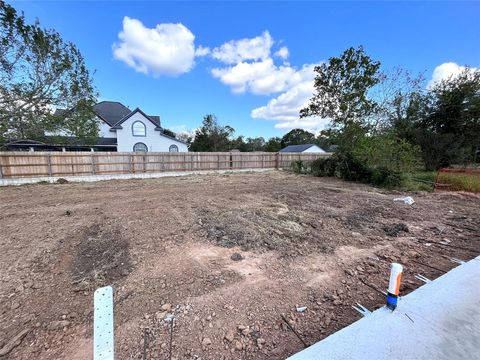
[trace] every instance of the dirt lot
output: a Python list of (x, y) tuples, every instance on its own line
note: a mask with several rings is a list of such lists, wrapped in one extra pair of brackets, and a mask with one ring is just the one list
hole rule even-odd
[[(384, 290), (387, 286), (389, 262), (400, 261), (406, 268), (401, 292), (405, 294), (422, 285), (413, 275), (419, 273), (431, 279), (456, 266), (448, 257), (469, 260), (480, 253), (480, 199), (478, 195), (454, 193), (410, 193), (417, 202), (412, 206), (391, 201), (400, 194), (335, 180), (301, 176), (278, 172), (47, 185), (0, 188), (0, 352), (12, 348), (10, 340), (23, 331), (27, 334), (3, 359), (92, 359), (93, 290), (108, 283), (114, 286), (116, 351), (118, 359), (142, 359), (145, 347), (148, 359), (169, 359), (170, 324), (163, 319), (174, 313), (172, 359), (282, 359), (302, 349), (302, 343), (282, 320), (282, 313), (306, 344), (312, 344), (361, 317), (350, 306), (358, 302), (372, 310), (384, 304), (384, 296), (373, 288)], [(307, 306), (304, 312), (297, 312), (296, 306)]]

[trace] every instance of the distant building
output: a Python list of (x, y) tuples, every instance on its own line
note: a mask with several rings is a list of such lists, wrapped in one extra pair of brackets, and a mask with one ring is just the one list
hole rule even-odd
[(323, 149), (318, 146), (314, 144), (302, 144), (300, 145), (290, 145), (280, 150), (279, 152), (286, 153), (326, 153)]
[[(109, 101), (102, 101), (95, 105), (94, 109), (99, 131), (99, 136), (95, 144), (89, 145), (84, 144), (80, 139), (66, 136), (62, 136), (62, 131), (46, 138), (52, 141), (44, 142), (25, 140), (14, 141), (4, 146), (9, 150), (52, 150), (83, 151), (87, 150), (104, 151), (135, 152), (188, 152), (188, 147), (186, 143), (164, 133), (159, 116), (148, 115), (138, 108), (133, 111), (119, 102)], [(66, 110), (57, 108), (56, 115), (62, 115)], [(63, 139), (61, 144), (54, 143), (57, 138)]]

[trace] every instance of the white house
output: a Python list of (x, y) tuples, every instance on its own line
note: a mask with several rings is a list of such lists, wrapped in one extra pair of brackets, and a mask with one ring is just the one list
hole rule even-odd
[[(29, 140), (13, 142), (9, 144), (9, 149), (17, 150), (70, 150), (75, 151), (84, 150), (131, 152), (188, 152), (188, 147), (186, 143), (166, 134), (161, 126), (160, 117), (145, 114), (141, 109), (137, 108), (133, 111), (119, 102), (109, 101), (102, 101), (94, 106), (94, 110), (99, 130), (99, 136), (94, 145), (86, 145), (76, 138), (66, 136), (61, 131), (54, 134), (46, 134), (52, 136), (63, 136), (63, 144), (43, 143)], [(62, 109), (57, 109), (55, 114), (60, 115), (66, 111)]]
[(116, 150), (120, 152), (142, 151), (155, 152), (187, 152), (188, 148), (186, 143), (182, 141), (165, 134), (160, 122), (160, 117), (145, 114), (141, 109), (137, 108), (132, 111), (121, 103), (109, 101), (103, 101), (95, 105), (94, 110), (98, 118), (100, 138), (105, 138), (116, 139)]
[(298, 153), (326, 153), (323, 149), (318, 146), (314, 144), (303, 144), (301, 145), (290, 145), (280, 150), (279, 152)]

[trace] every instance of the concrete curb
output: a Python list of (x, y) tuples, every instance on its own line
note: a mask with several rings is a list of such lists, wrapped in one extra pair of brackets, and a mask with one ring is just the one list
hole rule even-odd
[(55, 183), (60, 178), (65, 179), (70, 182), (92, 182), (110, 180), (142, 179), (148, 179), (166, 177), (174, 177), (194, 175), (223, 174), (234, 173), (257, 172), (266, 172), (276, 170), (273, 168), (269, 169), (251, 169), (229, 170), (216, 170), (181, 172), (144, 173), (134, 174), (123, 174), (101, 175), (73, 176), (40, 177), (8, 179), (0, 179), (0, 186), (12, 186), (28, 184), (33, 184), (41, 182)]

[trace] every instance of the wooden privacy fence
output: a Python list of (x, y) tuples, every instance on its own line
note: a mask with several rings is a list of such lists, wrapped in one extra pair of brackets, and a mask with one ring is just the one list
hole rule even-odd
[(0, 152), (0, 178), (6, 179), (10, 178), (87, 175), (126, 174), (161, 172), (172, 172), (214, 170), (261, 169), (283, 169), (290, 168), (293, 161), (301, 160), (308, 163), (320, 157), (327, 157), (331, 155), (327, 153), (320, 154), (312, 153), (305, 154), (294, 153), (251, 152), (247, 153), (237, 152), (207, 152), (167, 153), (137, 153), (115, 152)]

